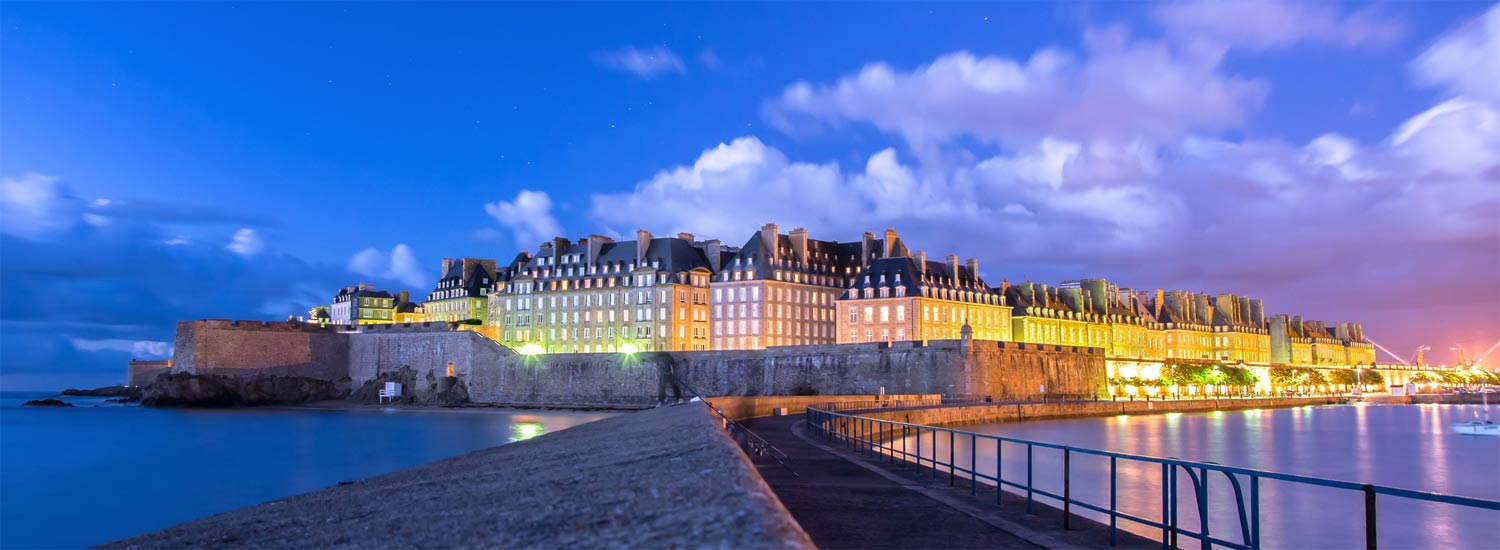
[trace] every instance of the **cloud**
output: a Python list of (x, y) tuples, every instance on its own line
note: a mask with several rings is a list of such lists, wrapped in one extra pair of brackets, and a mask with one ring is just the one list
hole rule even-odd
[(403, 243), (395, 246), (389, 254), (374, 248), (368, 248), (352, 256), (347, 265), (348, 270), (357, 274), (370, 277), (396, 280), (418, 290), (428, 288), (427, 274), (423, 271), (410, 247)]
[(664, 47), (653, 47), (645, 49), (639, 49), (633, 46), (627, 46), (619, 50), (600, 52), (596, 52), (593, 57), (596, 64), (604, 68), (629, 72), (641, 78), (648, 79), (670, 73), (685, 73), (686, 66), (682, 59), (672, 51)]
[(1048, 137), (1076, 141), (1141, 139), (1156, 143), (1179, 139), (1192, 132), (1231, 129), (1243, 125), (1248, 112), (1262, 103), (1267, 92), (1264, 82), (1222, 74), (1218, 58), (1186, 55), (1164, 42), (1133, 41), (1120, 29), (1102, 29), (1087, 33), (1087, 51), (1081, 56), (1056, 48), (1043, 49), (1024, 60), (959, 52), (947, 54), (907, 72), (882, 62), (872, 63), (832, 84), (793, 83), (764, 109), (774, 126), (794, 133), (824, 125), (837, 127), (847, 122), (868, 123), (885, 132), (901, 136), (925, 161), (937, 158), (936, 147), (963, 135), (1006, 146), (1023, 146)]
[(1209, 0), (1160, 2), (1155, 5), (1151, 13), (1173, 39), (1199, 47), (1244, 49), (1251, 51), (1274, 50), (1307, 43), (1348, 48), (1389, 45), (1399, 41), (1405, 33), (1405, 23), (1372, 7), (1345, 14), (1336, 2), (1303, 2), (1288, 0), (1255, 0), (1228, 2)]
[(516, 245), (524, 249), (563, 234), (561, 226), (551, 212), (552, 201), (546, 192), (522, 189), (512, 201), (501, 201), (485, 204), (485, 211), (498, 223), (510, 229)]
[[(62, 180), (49, 177), (47, 184), (28, 176), (0, 178), (41, 188), (44, 192), (7, 195), (0, 236), (0, 342), (0, 386), (18, 389), (55, 389), (59, 387), (118, 383), (123, 379), (125, 363), (131, 356), (162, 351), (144, 343), (171, 342), (176, 321), (202, 318), (281, 319), (290, 314), (303, 314), (313, 304), (328, 302), (335, 288), (348, 283), (349, 273), (340, 267), (308, 262), (268, 247), (257, 238), (240, 238), (241, 244), (260, 243), (253, 261), (215, 242), (183, 239), (176, 222), (160, 223), (148, 217), (111, 214), (109, 223), (98, 226), (83, 222), (83, 216), (115, 206), (115, 201), (80, 201)], [(12, 232), (12, 212), (49, 214), (47, 231), (33, 231), (35, 224)], [(29, 211), (21, 205), (41, 205)]]
[(1476, 18), (1445, 34), (1432, 44), (1413, 64), (1413, 71), (1418, 81), (1426, 85), (1445, 88), (1450, 94), (1500, 104), (1500, 4)]
[(81, 208), (77, 200), (66, 193), (56, 177), (34, 172), (28, 172), (20, 177), (0, 177), (0, 233), (35, 239), (65, 230), (78, 220), (77, 213)]
[(259, 235), (252, 228), (241, 228), (234, 233), (229, 244), (225, 248), (234, 253), (247, 258), (252, 257), (260, 253), (265, 249), (264, 244)]
[(117, 339), (90, 339), (75, 337), (68, 337), (69, 343), (78, 350), (87, 352), (108, 351), (116, 351), (130, 353), (133, 358), (146, 359), (156, 359), (171, 358), (173, 347), (171, 343), (163, 341), (156, 341)]

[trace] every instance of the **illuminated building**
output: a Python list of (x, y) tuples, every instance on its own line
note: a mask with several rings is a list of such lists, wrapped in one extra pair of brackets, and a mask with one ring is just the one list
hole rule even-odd
[(442, 274), (436, 287), (422, 305), (425, 321), (463, 322), (476, 321), (482, 323), (487, 320), (488, 292), (495, 278), (496, 261), (488, 259), (462, 258), (458, 259), (442, 258)]
[(659, 239), (640, 229), (636, 240), (618, 242), (596, 234), (574, 242), (559, 237), (541, 245), (535, 257), (523, 252), (501, 276), (491, 300), (491, 323), (497, 326), (499, 341), (512, 348), (547, 353), (572, 352), (614, 352), (627, 348), (640, 351), (710, 350), (709, 328), (710, 324), (709, 279), (727, 251), (716, 241), (695, 242), (691, 233)]
[(1011, 316), (1004, 297), (992, 291), (977, 275), (977, 261), (972, 259), (960, 266), (956, 256), (949, 255), (946, 263), (927, 260), (924, 252), (917, 252), (911, 256), (897, 255), (895, 250), (888, 250), (892, 256), (874, 260), (856, 276), (853, 283), (836, 302), (837, 342), (842, 343), (943, 339), (959, 339), (965, 325), (969, 325), (973, 339), (1003, 341), (1011, 339)]
[(1266, 364), (1270, 362), (1270, 337), (1263, 314), (1262, 304), (1260, 300), (1228, 294), (1221, 294), (1211, 298), (1212, 310), (1212, 358), (1223, 362)]
[(1095, 314), (1090, 303), (1085, 302), (1082, 288), (1071, 284), (1069, 288), (1052, 287), (1043, 283), (1025, 282), (1012, 285), (1007, 282), (1002, 284), (1001, 290), (1012, 308), (1013, 338), (1017, 341), (1040, 344), (1082, 346), (1105, 348), (1107, 344), (1108, 330), (1101, 317)]
[(379, 290), (368, 284), (362, 283), (355, 286), (341, 288), (334, 298), (328, 309), (329, 323), (342, 325), (387, 324), (394, 320), (394, 299), (387, 291)]
[(713, 349), (734, 350), (793, 345), (829, 344), (837, 342), (836, 301), (853, 280), (856, 274), (875, 259), (906, 254), (906, 250), (894, 230), (886, 230), (883, 240), (865, 232), (860, 241), (843, 243), (809, 239), (805, 229), (795, 228), (788, 234), (779, 234), (777, 224), (767, 224), (758, 231), (732, 256), (723, 263), (710, 285), (713, 295)]

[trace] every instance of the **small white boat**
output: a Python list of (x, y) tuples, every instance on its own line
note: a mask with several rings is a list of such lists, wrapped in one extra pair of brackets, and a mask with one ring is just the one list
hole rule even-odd
[(1454, 424), (1452, 428), (1454, 432), (1467, 435), (1496, 436), (1500, 436), (1500, 425), (1488, 420), (1475, 420), (1467, 423)]
[(1460, 434), (1470, 435), (1491, 436), (1500, 436), (1500, 425), (1497, 425), (1490, 417), (1488, 408), (1487, 393), (1483, 397), (1483, 402), (1484, 420), (1477, 419), (1469, 422), (1456, 424), (1452, 425), (1453, 431)]

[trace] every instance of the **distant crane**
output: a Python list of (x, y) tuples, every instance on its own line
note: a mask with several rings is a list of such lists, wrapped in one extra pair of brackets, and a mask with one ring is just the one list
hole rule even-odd
[(1465, 368), (1469, 366), (1465, 357), (1464, 348), (1460, 345), (1456, 345), (1449, 347), (1450, 351), (1457, 351), (1457, 368)]
[(1415, 366), (1425, 366), (1426, 364), (1424, 353), (1426, 351), (1431, 350), (1431, 347), (1426, 345), (1420, 345), (1415, 352), (1415, 363), (1411, 363)]

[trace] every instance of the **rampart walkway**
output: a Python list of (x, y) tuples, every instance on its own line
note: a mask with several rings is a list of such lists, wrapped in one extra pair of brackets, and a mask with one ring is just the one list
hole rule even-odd
[[(803, 415), (749, 419), (745, 424), (788, 455), (788, 464), (797, 475), (767, 458), (753, 457), (763, 478), (819, 548), (1043, 548), (1108, 546), (1107, 530), (1100, 525), (1074, 516), (1074, 531), (1061, 531), (1061, 511), (1040, 505), (1036, 515), (1024, 515), (1024, 498), (1007, 494), (1003, 510), (995, 509), (993, 489), (981, 489), (979, 498), (947, 486), (945, 475), (940, 482), (931, 479), (927, 470), (900, 463), (885, 463), (838, 449), (802, 431)], [(1121, 533), (1119, 548), (1159, 548), (1161, 543)]]

